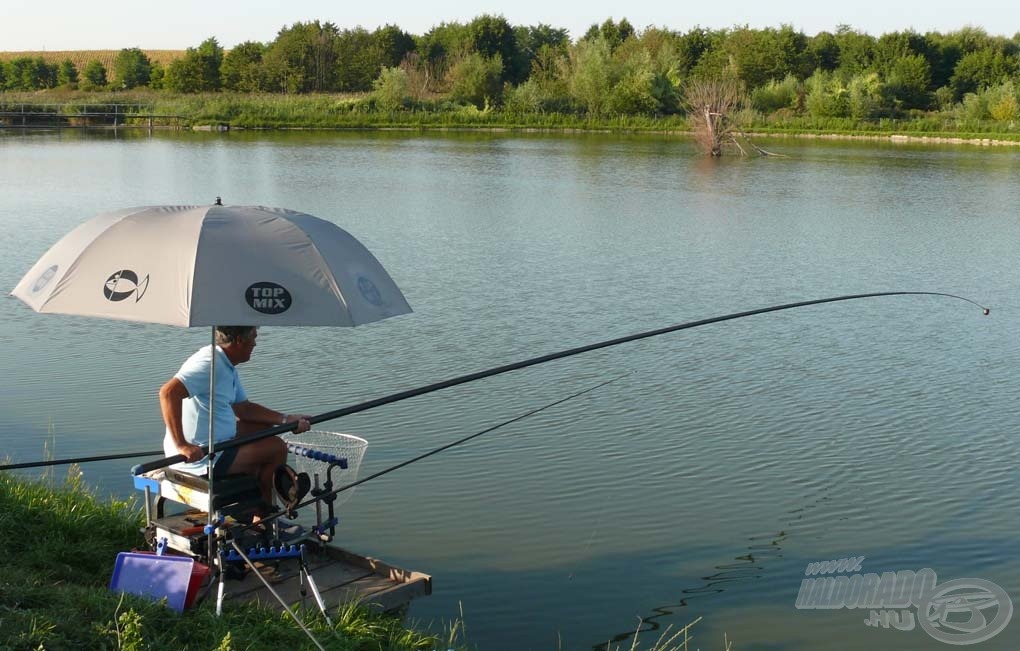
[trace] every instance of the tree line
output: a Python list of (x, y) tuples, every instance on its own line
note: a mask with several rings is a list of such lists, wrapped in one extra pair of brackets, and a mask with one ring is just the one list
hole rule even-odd
[(153, 62), (137, 47), (119, 51), (111, 71), (95, 60), (78, 71), (72, 62), (49, 63), (38, 57), (15, 58), (0, 65), (0, 88), (11, 91), (66, 87), (90, 90), (146, 87), (177, 93), (228, 91), (275, 93), (368, 92), (365, 101), (382, 110), (437, 106), (449, 103), (525, 113), (560, 112), (603, 117), (617, 115), (668, 115), (684, 112), (683, 89), (692, 80), (729, 79), (739, 83), (747, 105), (760, 113), (863, 118), (897, 117), (935, 110), (954, 110), (978, 119), (1012, 120), (1020, 117), (1020, 33), (1008, 39), (971, 26), (949, 33), (898, 31), (876, 37), (844, 25), (810, 36), (791, 27), (669, 30), (652, 26), (638, 31), (625, 19), (596, 24), (574, 42), (565, 29), (545, 25), (513, 26), (502, 16), (482, 15), (466, 23), (443, 23), (418, 36), (391, 25), (371, 31), (362, 28), (342, 29), (332, 22), (301, 22), (282, 28), (271, 43), (247, 41), (226, 52), (213, 36), (165, 66)]

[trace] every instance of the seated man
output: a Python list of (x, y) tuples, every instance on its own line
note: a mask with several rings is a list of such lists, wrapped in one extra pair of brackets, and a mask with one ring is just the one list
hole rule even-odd
[[(217, 444), (289, 422), (298, 422), (297, 433), (310, 430), (309, 416), (284, 414), (250, 401), (240, 381), (236, 366), (249, 360), (256, 344), (257, 328), (252, 326), (216, 326), (216, 367), (214, 440)], [(191, 356), (159, 392), (162, 413), (166, 428), (163, 450), (168, 457), (181, 453), (188, 461), (172, 467), (193, 474), (206, 474), (208, 459), (204, 458), (199, 444), (208, 442), (211, 346), (206, 346)], [(230, 474), (250, 474), (257, 476), (263, 499), (268, 507), (273, 504), (274, 473), (277, 467), (286, 463), (287, 449), (283, 441), (275, 436), (215, 453), (213, 463), (214, 478)]]

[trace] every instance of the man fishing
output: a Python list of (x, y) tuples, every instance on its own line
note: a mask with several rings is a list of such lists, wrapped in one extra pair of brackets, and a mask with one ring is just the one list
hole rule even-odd
[[(217, 326), (215, 332), (216, 344), (216, 366), (214, 440), (217, 444), (286, 423), (297, 423), (296, 432), (301, 433), (310, 430), (309, 416), (301, 414), (285, 414), (250, 401), (241, 383), (236, 366), (250, 360), (259, 331), (253, 326)], [(166, 456), (181, 455), (188, 461), (174, 465), (175, 469), (198, 475), (207, 473), (209, 459), (205, 459), (199, 443), (209, 435), (211, 346), (205, 346), (187, 359), (176, 374), (161, 387), (159, 394), (162, 414), (166, 427), (164, 450)], [(250, 474), (257, 477), (264, 502), (268, 506), (273, 504), (274, 473), (287, 459), (287, 446), (277, 435), (217, 452), (213, 461), (214, 478), (232, 474)]]

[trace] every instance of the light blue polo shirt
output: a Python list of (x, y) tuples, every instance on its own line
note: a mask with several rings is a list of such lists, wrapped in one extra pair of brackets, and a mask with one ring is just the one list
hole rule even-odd
[[(199, 445), (208, 444), (209, 412), (209, 391), (211, 360), (210, 346), (205, 346), (187, 359), (175, 376), (188, 389), (189, 397), (182, 403), (182, 421), (183, 433), (187, 441)], [(222, 350), (217, 345), (215, 399), (215, 416), (214, 438), (217, 443), (236, 437), (236, 417), (231, 405), (248, 400), (236, 369)], [(207, 472), (207, 458), (194, 463), (179, 463), (171, 467), (194, 474), (203, 474)], [(168, 457), (179, 454), (167, 429), (164, 440), (164, 452)]]

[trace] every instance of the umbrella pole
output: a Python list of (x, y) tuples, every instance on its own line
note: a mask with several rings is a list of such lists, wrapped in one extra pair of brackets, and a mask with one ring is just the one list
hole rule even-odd
[[(214, 517), (213, 509), (214, 497), (214, 446), (215, 392), (216, 370), (216, 326), (211, 326), (211, 357), (209, 403), (208, 452), (207, 476), (208, 480), (207, 535), (207, 550), (209, 562), (213, 562), (216, 557)], [(223, 570), (220, 566), (219, 571)]]

